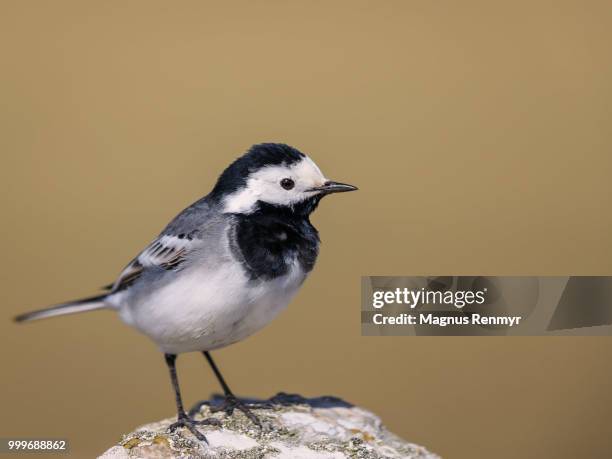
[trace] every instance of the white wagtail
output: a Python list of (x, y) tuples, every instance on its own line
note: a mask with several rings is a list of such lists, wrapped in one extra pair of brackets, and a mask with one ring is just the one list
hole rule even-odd
[(208, 352), (242, 340), (264, 327), (286, 307), (314, 266), (318, 254), (319, 236), (308, 218), (323, 197), (331, 193), (353, 191), (357, 187), (328, 180), (310, 158), (296, 149), (284, 144), (265, 143), (253, 146), (249, 151), (235, 161), (222, 173), (212, 191), (177, 215), (153, 242), (128, 264), (105, 294), (83, 299), (20, 315), (14, 320), (22, 322), (62, 315), (101, 309), (115, 309), (123, 321), (151, 338), (165, 355), (176, 399), (179, 420), (170, 428), (186, 427), (199, 439), (205, 441), (204, 435), (195, 428), (196, 422), (184, 411), (175, 366), (176, 354), (196, 351), (204, 353), (225, 394), (223, 409), (230, 413), (239, 408), (256, 424), (261, 425), (245, 404), (235, 397)]

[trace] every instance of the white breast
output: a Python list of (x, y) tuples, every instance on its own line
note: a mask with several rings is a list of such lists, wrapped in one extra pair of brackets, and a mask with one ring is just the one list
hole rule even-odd
[(150, 337), (165, 353), (177, 353), (208, 350), (223, 347), (246, 338), (268, 324), (282, 310), (286, 307), (299, 288), (306, 275), (295, 260), (292, 264), (288, 274), (269, 281), (250, 281), (240, 265), (229, 260), (213, 268), (209, 267), (193, 267), (177, 274), (176, 279), (148, 294), (133, 298), (126, 297), (118, 306), (121, 318)]

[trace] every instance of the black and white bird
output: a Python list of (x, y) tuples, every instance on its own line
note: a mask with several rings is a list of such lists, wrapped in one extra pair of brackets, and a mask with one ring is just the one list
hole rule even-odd
[(286, 307), (313, 268), (318, 254), (320, 236), (308, 218), (323, 197), (332, 193), (357, 190), (354, 186), (328, 180), (310, 158), (296, 149), (284, 144), (266, 143), (254, 146), (225, 170), (210, 193), (187, 208), (174, 218), (155, 240), (130, 262), (104, 294), (20, 315), (14, 320), (24, 322), (56, 316), (102, 309), (116, 310), (123, 321), (146, 335), (155, 342), (165, 356), (176, 398), (178, 421), (170, 428), (187, 427), (198, 439), (206, 441), (204, 435), (195, 427), (197, 423), (184, 411), (175, 366), (176, 354), (188, 352), (202, 352), (211, 366), (225, 393), (224, 409), (230, 413), (239, 408), (255, 423), (260, 423), (246, 405), (236, 398), (222, 377), (209, 352), (242, 340), (264, 327)]

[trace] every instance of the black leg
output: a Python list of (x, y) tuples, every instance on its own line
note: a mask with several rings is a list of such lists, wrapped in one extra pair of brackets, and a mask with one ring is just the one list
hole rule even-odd
[(244, 413), (253, 423), (262, 428), (261, 422), (258, 417), (253, 414), (247, 405), (238, 399), (233, 393), (227, 384), (209, 352), (203, 350), (203, 354), (207, 360), (219, 382), (224, 392), (225, 400), (223, 404), (219, 407), (211, 407), (211, 411), (224, 411), (229, 415), (233, 414), (234, 409), (238, 409)]
[(196, 429), (195, 424), (197, 424), (188, 417), (184, 410), (175, 364), (176, 358), (176, 354), (164, 354), (166, 363), (169, 369), (172, 385), (174, 390), (177, 410), (177, 422), (176, 422), (169, 426), (169, 430), (173, 431), (180, 427), (185, 427), (198, 439), (207, 443), (206, 437)]
[(178, 379), (175, 362), (176, 362), (176, 354), (165, 354), (164, 357), (170, 373), (171, 381), (175, 395), (175, 399), (178, 412), (178, 416), (181, 417), (184, 412)]
[(209, 352), (207, 351), (203, 351), (203, 354), (207, 360), (219, 382), (224, 392), (225, 396), (234, 396), (231, 390), (225, 381), (222, 375)]

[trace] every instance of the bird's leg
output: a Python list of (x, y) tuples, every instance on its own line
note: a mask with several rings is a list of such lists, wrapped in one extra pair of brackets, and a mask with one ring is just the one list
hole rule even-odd
[(196, 423), (185, 413), (182, 401), (175, 363), (176, 359), (176, 354), (164, 354), (166, 363), (168, 367), (170, 374), (172, 385), (175, 393), (175, 397), (178, 415), (177, 416), (177, 421), (169, 426), (168, 430), (173, 431), (180, 427), (185, 427), (199, 440), (208, 443), (206, 437), (195, 428)]
[(225, 400), (219, 407), (211, 406), (211, 412), (225, 411), (229, 415), (231, 415), (235, 409), (242, 411), (251, 421), (259, 427), (262, 427), (262, 423), (257, 416), (253, 414), (248, 405), (237, 398), (233, 393), (227, 384), (217, 366), (208, 351), (203, 351), (203, 354), (207, 360), (219, 382), (224, 392)]

